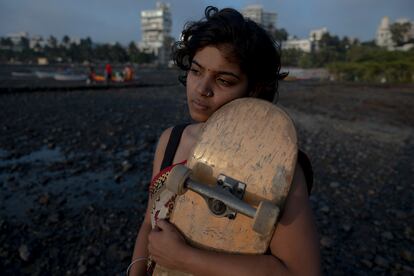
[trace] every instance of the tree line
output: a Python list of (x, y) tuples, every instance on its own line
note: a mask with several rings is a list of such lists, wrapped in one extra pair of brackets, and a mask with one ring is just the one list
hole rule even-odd
[(100, 44), (95, 43), (88, 37), (80, 40), (78, 43), (72, 42), (68, 36), (64, 36), (60, 43), (54, 36), (50, 36), (44, 46), (37, 44), (31, 47), (28, 38), (22, 37), (18, 45), (14, 45), (10, 38), (0, 38), (0, 62), (5, 63), (12, 61), (26, 63), (36, 63), (38, 58), (45, 57), (51, 63), (82, 63), (86, 61), (91, 62), (100, 62), (123, 63), (129, 62), (138, 63), (152, 63), (155, 59), (154, 54), (140, 51), (134, 42), (130, 42), (126, 48), (119, 43), (110, 44), (106, 43)]
[[(332, 77), (337, 80), (344, 81), (376, 82), (389, 83), (403, 83), (414, 82), (414, 47), (407, 51), (390, 51), (375, 44), (375, 41), (361, 42), (357, 40), (352, 40), (346, 37), (340, 38), (329, 33), (325, 33), (315, 46), (317, 50), (307, 53), (297, 49), (284, 49), (282, 52), (282, 66), (289, 67), (312, 68), (324, 68), (328, 69)], [(395, 46), (400, 46), (410, 43), (414, 43), (414, 39), (406, 34), (411, 30), (411, 23), (395, 23), (391, 25), (392, 40)]]

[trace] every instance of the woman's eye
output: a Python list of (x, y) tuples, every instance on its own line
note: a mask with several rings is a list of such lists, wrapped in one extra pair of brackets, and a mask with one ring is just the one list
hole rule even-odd
[(190, 72), (195, 75), (199, 75), (199, 71), (196, 69), (192, 68), (191, 67)]
[(221, 84), (225, 86), (230, 86), (232, 83), (224, 79), (219, 78), (217, 81)]

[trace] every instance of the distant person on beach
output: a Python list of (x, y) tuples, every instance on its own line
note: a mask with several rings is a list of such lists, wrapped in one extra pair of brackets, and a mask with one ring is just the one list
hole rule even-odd
[(112, 68), (110, 64), (108, 62), (105, 66), (105, 80), (107, 83), (111, 81), (112, 77)]
[(95, 83), (96, 81), (96, 75), (95, 68), (92, 66), (90, 66), (89, 69), (87, 82), (88, 84), (91, 83)]
[[(290, 192), (283, 212), (266, 253), (262, 255), (248, 255), (219, 253), (196, 248), (186, 242), (178, 229), (166, 220), (158, 220), (154, 230), (151, 224), (151, 216), (165, 210), (153, 210), (152, 193), (164, 185), (166, 176), (176, 164), (185, 164), (196, 141), (204, 122), (220, 107), (233, 100), (244, 97), (254, 97), (272, 102), (277, 94), (278, 81), (286, 75), (280, 73), (280, 49), (262, 27), (241, 15), (238, 11), (228, 8), (220, 10), (210, 6), (205, 9), (205, 19), (187, 24), (182, 33), (182, 39), (176, 43), (173, 53), (174, 62), (185, 73), (179, 80), (186, 86), (187, 102), (190, 115), (194, 123), (167, 128), (161, 135), (154, 155), (152, 180), (149, 189), (149, 198), (145, 217), (137, 236), (131, 264), (128, 268), (130, 275), (143, 275), (152, 274), (155, 263), (167, 268), (196, 275), (321, 275), (320, 262), (319, 241), (308, 196), (312, 185), (312, 170), (311, 165), (305, 154), (300, 151)], [(158, 208), (173, 208), (173, 206), (164, 206)]]
[(123, 80), (126, 81), (132, 81), (133, 79), (133, 73), (134, 75), (133, 71), (132, 66), (128, 64), (128, 65), (125, 66), (123, 72)]

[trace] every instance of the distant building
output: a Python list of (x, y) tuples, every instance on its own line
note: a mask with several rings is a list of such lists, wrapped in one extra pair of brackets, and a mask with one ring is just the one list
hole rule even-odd
[(311, 42), (313, 48), (312, 49), (312, 50), (317, 51), (319, 51), (319, 43), (321, 40), (323, 36), (323, 35), (328, 33), (328, 29), (325, 27), (323, 27), (323, 28), (311, 30), (309, 35), (309, 39)]
[(246, 17), (252, 20), (260, 25), (269, 32), (273, 31), (276, 27), (277, 14), (273, 12), (266, 12), (264, 11), (262, 6), (260, 5), (250, 5), (243, 9), (241, 13)]
[(310, 40), (308, 39), (304, 39), (290, 38), (286, 41), (283, 41), (282, 44), (282, 49), (295, 49), (300, 50), (304, 52), (310, 53), (312, 50), (312, 44)]
[(302, 39), (294, 38), (290, 38), (286, 41), (282, 42), (282, 49), (296, 49), (301, 50), (304, 52), (310, 53), (310, 52), (319, 50), (319, 42), (322, 38), (325, 33), (328, 33), (328, 28), (324, 27), (320, 29), (311, 30), (309, 36), (309, 38)]
[(397, 48), (395, 43), (392, 38), (391, 26), (392, 24), (388, 16), (383, 17), (377, 30), (376, 37), (375, 41), (377, 46), (384, 47), (390, 50), (397, 50), (406, 51), (414, 47), (414, 43), (408, 43), (414, 39), (414, 22), (413, 22), (406, 18), (400, 18), (395, 21), (395, 23), (403, 24), (408, 23), (412, 26), (407, 32), (403, 34), (403, 41), (405, 41), (405, 44)]
[(322, 38), (324, 34), (328, 33), (328, 29), (325, 27), (323, 27), (323, 28), (311, 30), (309, 35), (309, 39), (313, 42), (320, 41)]
[(7, 36), (5, 37), (10, 38), (14, 45), (17, 45), (21, 43), (22, 39), (29, 39), (29, 34), (26, 32), (20, 32), (18, 33), (12, 33), (7, 35)]
[(46, 43), (42, 36), (38, 35), (34, 35), (36, 36), (32, 36), (29, 41), (29, 46), (30, 48), (36, 50), (34, 51), (38, 51), (46, 45)]
[(71, 38), (73, 37), (70, 38), (70, 42), (71, 44), (80, 45), (81, 43), (81, 38), (75, 37)]
[(376, 39), (376, 45), (390, 49), (394, 47), (394, 43), (392, 39), (392, 35), (390, 26), (390, 22), (389, 17), (385, 16), (386, 17), (383, 17), (379, 26), (377, 30)]
[(155, 10), (147, 10), (141, 11), (141, 26), (142, 40), (139, 44), (140, 50), (147, 53), (153, 53), (157, 58), (159, 63), (164, 65), (168, 64), (170, 59), (171, 49), (172, 42), (174, 41), (170, 34), (171, 34), (172, 24), (172, 19), (169, 4), (157, 2)]

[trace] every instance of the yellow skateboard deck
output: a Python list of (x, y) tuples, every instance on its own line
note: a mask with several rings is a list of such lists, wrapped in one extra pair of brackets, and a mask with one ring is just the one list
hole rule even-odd
[[(262, 254), (266, 252), (275, 229), (278, 218), (282, 210), (290, 188), (297, 159), (297, 137), (293, 122), (283, 110), (266, 101), (253, 98), (241, 98), (228, 103), (215, 112), (205, 123), (185, 167), (181, 165), (175, 166), (167, 178), (165, 193), (176, 194), (173, 211), (169, 214), (171, 223), (177, 227), (185, 237), (188, 243), (196, 247), (221, 252), (245, 254)], [(153, 275), (185, 275), (178, 272), (174, 272), (157, 265)]]

